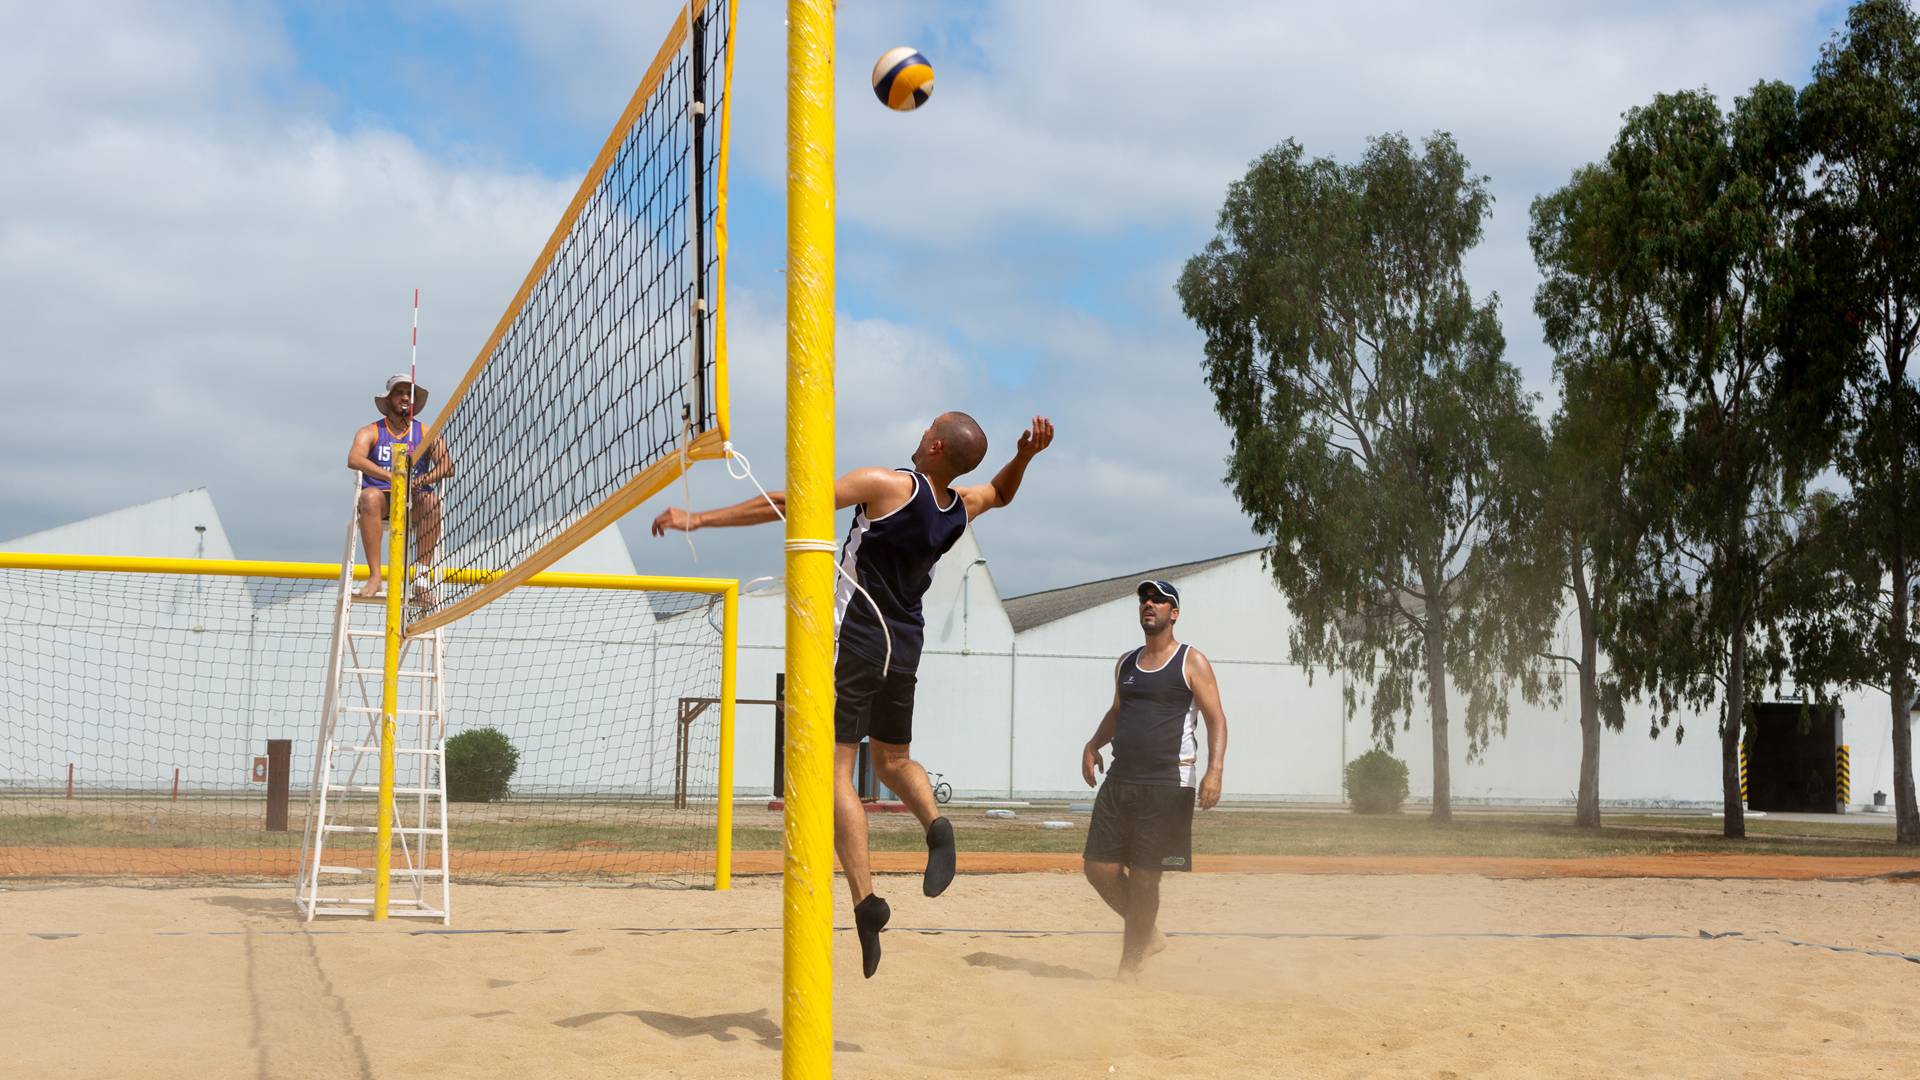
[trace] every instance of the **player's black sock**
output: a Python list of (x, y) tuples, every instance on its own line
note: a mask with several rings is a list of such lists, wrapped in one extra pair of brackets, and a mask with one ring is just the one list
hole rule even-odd
[(936, 897), (942, 894), (953, 880), (956, 870), (956, 851), (953, 830), (949, 821), (944, 816), (935, 819), (927, 829), (926, 838), (928, 849), (928, 859), (923, 879), (923, 892), (926, 897)]
[(871, 978), (877, 969), (881, 957), (880, 934), (890, 919), (890, 908), (885, 900), (876, 895), (871, 894), (854, 907), (856, 931), (861, 945), (864, 977)]

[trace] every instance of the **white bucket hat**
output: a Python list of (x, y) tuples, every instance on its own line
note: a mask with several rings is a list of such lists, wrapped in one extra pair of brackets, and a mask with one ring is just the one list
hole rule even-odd
[(390, 419), (396, 418), (391, 406), (390, 399), (398, 387), (410, 386), (412, 391), (413, 411), (411, 418), (416, 418), (424, 409), (429, 392), (426, 388), (414, 383), (405, 374), (396, 374), (386, 379), (386, 391), (374, 398), (374, 404), (379, 412)]

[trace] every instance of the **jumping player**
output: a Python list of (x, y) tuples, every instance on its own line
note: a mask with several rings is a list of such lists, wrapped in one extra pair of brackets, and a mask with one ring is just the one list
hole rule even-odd
[[(876, 776), (915, 814), (925, 829), (929, 855), (923, 878), (923, 894), (937, 897), (949, 886), (956, 868), (952, 824), (939, 814), (925, 771), (910, 755), (916, 672), (924, 638), (922, 603), (936, 563), (957, 541), (969, 521), (1014, 499), (1030, 460), (1050, 444), (1054, 428), (1046, 417), (1036, 417), (1018, 440), (1014, 457), (986, 484), (954, 488), (953, 482), (980, 465), (988, 443), (978, 424), (964, 413), (950, 412), (937, 417), (920, 438), (910, 469), (859, 468), (835, 481), (835, 508), (858, 507), (842, 551), (841, 568), (865, 595), (842, 579), (835, 601), (839, 625), (836, 665), (835, 847), (852, 895), (866, 978), (874, 974), (880, 958), (879, 934), (890, 919), (890, 907), (872, 891), (866, 813), (855, 784), (858, 743), (870, 740)], [(774, 491), (767, 500), (751, 499), (723, 509), (688, 514), (677, 507), (664, 511), (653, 521), (652, 532), (761, 524), (777, 520), (775, 504), (784, 512), (785, 492)]]
[[(1191, 870), (1191, 824), (1196, 798), (1201, 809), (1212, 809), (1220, 798), (1228, 731), (1212, 665), (1198, 650), (1176, 641), (1173, 630), (1179, 615), (1179, 591), (1171, 582), (1151, 580), (1138, 584), (1139, 618), (1146, 644), (1121, 657), (1116, 666), (1114, 699), (1082, 753), (1082, 777), (1091, 788), (1103, 766), (1100, 750), (1111, 743), (1113, 758), (1097, 794), (1083, 855), (1084, 874), (1102, 898), (1126, 923), (1118, 975), (1123, 981), (1135, 978), (1145, 958), (1165, 948), (1167, 938), (1156, 926), (1162, 872)], [(1196, 720), (1204, 717), (1209, 755), (1204, 776), (1198, 773)]]

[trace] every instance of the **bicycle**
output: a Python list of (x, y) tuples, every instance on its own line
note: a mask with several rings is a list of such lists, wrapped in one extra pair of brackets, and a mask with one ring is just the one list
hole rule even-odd
[(943, 805), (949, 803), (953, 795), (952, 785), (943, 781), (944, 773), (934, 772), (928, 772), (928, 776), (936, 803)]

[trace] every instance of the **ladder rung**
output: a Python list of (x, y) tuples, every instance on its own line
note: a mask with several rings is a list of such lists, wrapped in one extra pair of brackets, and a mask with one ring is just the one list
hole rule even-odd
[[(333, 792), (363, 793), (376, 794), (380, 791), (379, 785), (358, 785), (328, 784), (326, 791)], [(439, 788), (395, 786), (392, 790), (394, 795), (439, 795)]]
[[(372, 706), (340, 706), (342, 712), (366, 715), (382, 715), (383, 711), (380, 707)], [(421, 716), (434, 714), (434, 710), (422, 709), (398, 708), (394, 710), (396, 715)]]
[[(426, 912), (438, 915), (440, 912), (427, 906), (426, 901), (422, 899), (392, 897), (390, 901), (390, 908), (399, 909), (404, 908), (408, 914), (418, 914)], [(335, 896), (317, 898), (323, 903), (350, 905), (356, 908), (370, 907), (375, 903), (372, 897), (354, 897)], [(402, 914), (400, 910), (394, 910), (392, 914)]]
[[(370, 875), (374, 873), (374, 868), (331, 866), (322, 866), (318, 868), (320, 874), (345, 875)], [(436, 869), (422, 869), (412, 870), (395, 868), (389, 872), (392, 877), (422, 878), (441, 875), (443, 871)]]
[[(340, 670), (345, 674), (368, 675), (377, 675), (384, 676), (384, 669), (349, 667), (344, 667)], [(428, 678), (434, 677), (434, 673), (430, 671), (420, 671), (403, 669), (396, 672), (396, 675), (403, 677)]]
[[(376, 745), (370, 746), (355, 745), (353, 746), (342, 746), (333, 748), (338, 752), (373, 753), (381, 753), (381, 747)], [(410, 754), (414, 755), (439, 753), (438, 748), (417, 748), (395, 747), (393, 751), (397, 754)]]
[[(339, 833), (373, 834), (378, 832), (378, 826), (356, 826), (324, 824), (320, 827), (326, 832)], [(391, 828), (391, 832), (424, 835), (445, 836), (445, 830), (440, 828), (406, 827), (396, 825)]]
[[(316, 915), (370, 916), (372, 900), (334, 900), (325, 901), (329, 904), (355, 904), (350, 907), (314, 906), (311, 911)], [(389, 916), (394, 917), (412, 917), (445, 918), (445, 911), (428, 908), (400, 908), (401, 901), (390, 901)]]

